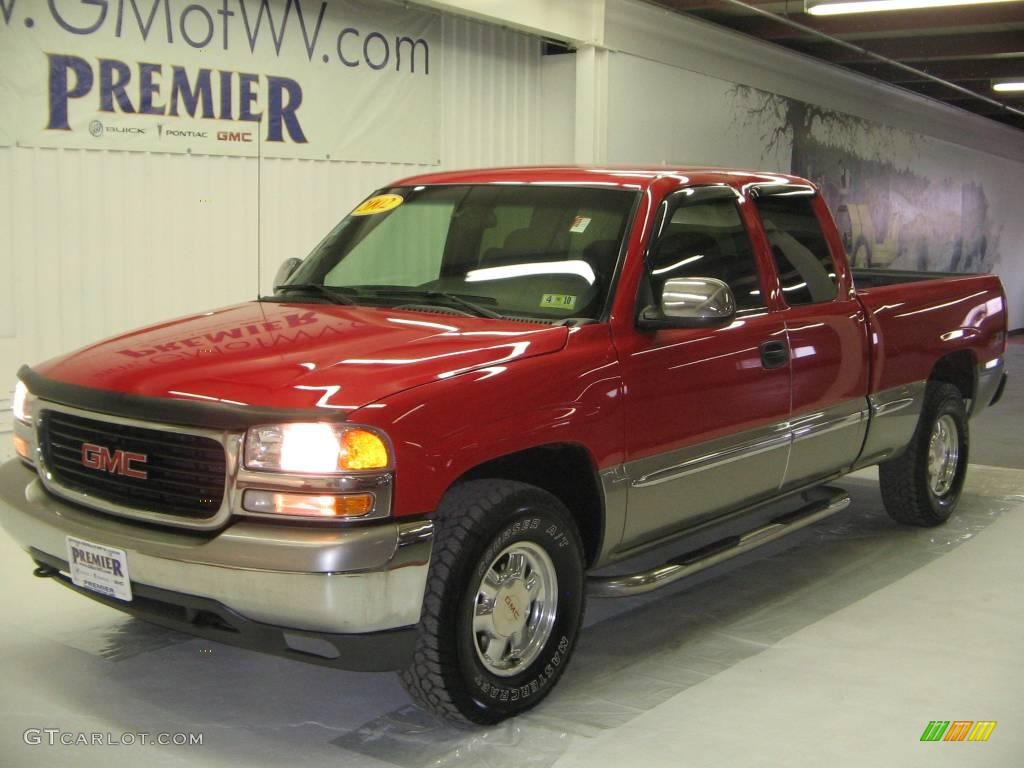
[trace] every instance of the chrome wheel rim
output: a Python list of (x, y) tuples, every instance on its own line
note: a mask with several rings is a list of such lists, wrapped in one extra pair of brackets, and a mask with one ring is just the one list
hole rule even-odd
[(940, 497), (949, 492), (954, 483), (959, 462), (959, 432), (954, 418), (947, 414), (939, 418), (934, 425), (930, 438), (927, 467), (929, 486), (934, 495)]
[(490, 672), (501, 677), (511, 677), (525, 670), (537, 659), (551, 635), (557, 612), (557, 576), (553, 562), (543, 548), (531, 542), (522, 541), (508, 546), (492, 561), (479, 584), (473, 607), (473, 642), (479, 661)]

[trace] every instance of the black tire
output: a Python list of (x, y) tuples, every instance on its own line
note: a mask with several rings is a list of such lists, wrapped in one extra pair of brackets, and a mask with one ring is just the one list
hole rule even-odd
[[(969, 432), (965, 404), (961, 393), (954, 385), (939, 381), (932, 381), (927, 384), (921, 416), (911, 442), (903, 454), (879, 465), (879, 478), (884, 505), (889, 516), (901, 523), (924, 527), (932, 527), (944, 523), (953, 512), (960, 497), (966, 475), (969, 453)], [(938, 489), (934, 488), (929, 473), (929, 459), (933, 436), (940, 421), (946, 425), (954, 425), (957, 433), (955, 439), (947, 442), (955, 443), (957, 454), (955, 467)]]
[[(582, 540), (569, 512), (559, 500), (547, 492), (524, 483), (501, 480), (473, 480), (455, 487), (444, 497), (435, 517), (435, 541), (413, 662), (399, 674), (405, 688), (419, 705), (455, 723), (493, 724), (526, 711), (546, 697), (561, 676), (574, 649), (584, 610), (584, 568)], [(547, 626), (547, 630), (534, 633), (533, 649), (517, 658), (511, 645), (506, 652), (509, 668), (496, 675), (485, 663), (501, 663), (488, 657), (489, 636), (474, 629), (474, 616), (481, 601), (484, 575), (494, 575), (523, 552), (536, 559), (537, 570), (527, 563), (529, 575), (555, 573), (556, 582), (547, 581), (548, 588), (535, 598), (523, 592), (511, 593), (516, 579), (506, 579), (490, 604), (499, 609), (512, 596), (504, 621), (518, 621), (524, 615), (525, 626)], [(554, 606), (545, 596), (550, 593), (558, 596)], [(520, 582), (526, 590), (525, 572)]]

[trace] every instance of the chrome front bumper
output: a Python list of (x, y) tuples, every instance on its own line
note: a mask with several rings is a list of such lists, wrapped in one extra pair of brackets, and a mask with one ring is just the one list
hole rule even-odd
[(299, 527), (242, 520), (215, 534), (153, 528), (89, 512), (48, 494), (33, 471), (16, 459), (0, 466), (0, 525), (27, 551), (47, 554), (50, 560), (66, 560), (67, 535), (126, 551), (130, 581), (173, 593), (206, 598), (251, 621), (282, 628), (316, 633), (363, 634), (408, 627), (418, 624), (432, 546), (433, 526), (428, 520), (406, 523), (391, 521), (350, 528)]

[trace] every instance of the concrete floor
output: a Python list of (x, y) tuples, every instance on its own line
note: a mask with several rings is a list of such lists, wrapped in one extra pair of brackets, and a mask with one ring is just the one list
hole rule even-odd
[[(931, 531), (898, 527), (884, 514), (873, 469), (843, 479), (854, 501), (848, 510), (785, 540), (653, 595), (622, 601), (592, 601), (577, 656), (555, 693), (534, 712), (491, 730), (456, 730), (411, 706), (393, 675), (338, 672), (220, 646), (147, 625), (30, 576), (30, 561), (0, 534), (0, 610), (6, 619), (0, 630), (0, 766), (222, 766), (338, 765), (364, 766), (794, 766), (1024, 766), (1024, 665), (1019, 650), (1024, 628), (1022, 544), (1024, 540), (1024, 453), (1019, 444), (1024, 414), (1024, 345), (1014, 344), (1007, 357), (1013, 384), (1003, 403), (973, 423), (973, 465), (960, 509), (947, 525)], [(56, 729), (67, 734), (202, 733), (202, 746), (78, 745), (25, 744), (26, 729)], [(921, 743), (920, 738), (930, 720), (993, 720), (999, 723), (986, 743)]]

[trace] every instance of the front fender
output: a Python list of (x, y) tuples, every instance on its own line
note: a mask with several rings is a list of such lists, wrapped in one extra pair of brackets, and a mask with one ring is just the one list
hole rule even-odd
[(350, 420), (380, 428), (390, 436), (395, 449), (394, 515), (401, 516), (429, 513), (435, 509), (445, 491), (462, 475), (482, 463), (526, 449), (554, 443), (568, 443), (582, 446), (589, 454), (597, 470), (623, 461), (623, 391), (619, 365), (606, 324), (574, 328), (564, 349), (556, 353), (481, 369), (409, 389), (352, 412)]

